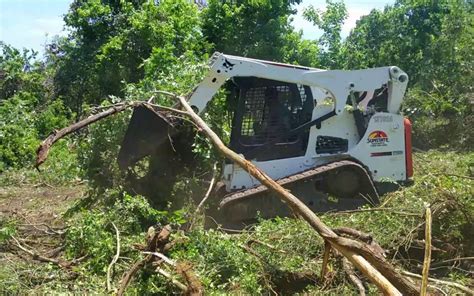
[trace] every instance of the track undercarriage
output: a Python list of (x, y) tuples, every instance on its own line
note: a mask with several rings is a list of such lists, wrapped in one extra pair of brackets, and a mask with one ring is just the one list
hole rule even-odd
[[(354, 209), (365, 204), (377, 204), (379, 200), (377, 191), (371, 178), (363, 166), (353, 161), (347, 160), (341, 160), (321, 166), (278, 180), (279, 184), (289, 190), (315, 212), (323, 212)], [(262, 218), (287, 217), (292, 215), (291, 209), (264, 186), (261, 185), (257, 187), (225, 194), (221, 193), (217, 193), (219, 200), (219, 210), (210, 213), (214, 220), (226, 228), (242, 228), (257, 221), (257, 217)]]

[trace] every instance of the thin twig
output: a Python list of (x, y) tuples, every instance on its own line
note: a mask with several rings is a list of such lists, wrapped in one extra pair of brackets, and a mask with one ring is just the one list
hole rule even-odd
[(171, 274), (162, 269), (158, 267), (157, 267), (155, 271), (162, 275), (168, 279), (176, 286), (181, 290), (186, 293), (188, 289), (187, 286), (175, 279), (171, 276)]
[(109, 265), (107, 271), (107, 290), (109, 293), (112, 289), (111, 280), (111, 271), (113, 266), (117, 261), (120, 255), (120, 233), (118, 229), (114, 223), (112, 221), (111, 223), (115, 230), (116, 234), (116, 253)]
[(25, 252), (31, 256), (33, 260), (39, 260), (37, 261), (52, 263), (59, 266), (63, 268), (69, 269), (72, 265), (82, 261), (83, 260), (88, 256), (86, 254), (85, 256), (72, 260), (73, 261), (68, 261), (60, 259), (55, 259), (44, 256), (39, 254), (32, 250), (30, 250), (25, 247), (13, 236), (10, 237), (15, 241), (15, 242), (18, 248)]
[(149, 102), (146, 104), (157, 108), (160, 109), (176, 113), (184, 115), (187, 115), (187, 112), (185, 111), (173, 108), (155, 104)]
[(359, 278), (357, 276), (354, 271), (354, 269), (352, 265), (345, 256), (342, 260), (344, 270), (353, 284), (358, 288), (360, 296), (364, 296), (366, 295), (366, 291), (363, 284)]
[[(67, 227), (55, 229), (45, 223), (36, 223), (38, 224), (33, 223), (29, 223), (27, 224), (20, 224), (17, 226), (23, 226), (25, 227), (30, 226), (34, 228), (39, 231), (43, 232), (49, 235), (54, 235), (52, 234), (59, 235), (63, 235), (66, 231), (69, 228)], [(41, 229), (36, 226), (42, 226), (46, 227), (47, 230)], [(63, 231), (60, 230), (65, 230)]]
[(422, 283), (421, 287), (420, 296), (426, 296), (427, 294), (428, 277), (429, 273), (431, 258), (431, 209), (428, 207), (426, 209), (425, 236), (425, 250), (423, 266), (422, 275)]
[(441, 266), (445, 263), (453, 262), (474, 260), (474, 257), (461, 257), (457, 258), (449, 259), (434, 263), (430, 266), (434, 267)]
[(365, 208), (352, 210), (348, 210), (335, 212), (329, 212), (326, 214), (331, 215), (338, 215), (349, 214), (366, 212), (387, 211), (391, 213), (407, 216), (411, 216), (420, 217), (421, 215), (422, 214), (407, 211), (401, 212), (403, 211), (396, 210), (393, 208), (382, 208), (379, 207), (375, 208)]
[(331, 249), (331, 244), (327, 241), (325, 240), (324, 252), (322, 265), (321, 270), (321, 279), (324, 280), (326, 276), (328, 268), (328, 263), (330, 255)]
[(249, 241), (248, 239), (247, 245), (249, 245), (249, 246), (254, 243), (259, 244), (266, 247), (278, 252), (286, 254), (287, 252), (284, 250), (279, 249), (274, 246), (264, 242), (254, 239), (250, 239)]
[(157, 257), (161, 259), (166, 263), (173, 266), (176, 266), (176, 263), (174, 261), (167, 257), (163, 254), (158, 252), (153, 252), (145, 251), (141, 253), (145, 254), (152, 255)]
[(206, 193), (204, 197), (199, 204), (196, 209), (194, 215), (198, 215), (201, 211), (202, 208), (207, 200), (211, 194), (213, 188), (215, 184), (217, 175), (217, 162), (215, 162), (213, 166), (213, 176), (211, 180), (210, 184)]
[[(452, 282), (450, 281), (440, 280), (428, 277), (428, 281), (431, 282), (448, 286), (456, 288), (464, 292), (468, 295), (474, 295), (474, 290), (471, 289), (465, 286), (458, 283)], [(417, 274), (402, 270), (401, 273), (406, 276), (418, 279), (422, 279), (422, 276)]]

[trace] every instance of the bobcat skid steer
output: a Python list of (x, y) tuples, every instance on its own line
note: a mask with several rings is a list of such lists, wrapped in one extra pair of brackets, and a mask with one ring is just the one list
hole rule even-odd
[[(215, 53), (210, 61), (210, 70), (206, 77), (194, 90), (189, 99), (189, 103), (197, 113), (202, 113), (209, 102), (221, 87), (225, 87), (233, 109), (232, 126), (229, 147), (244, 156), (303, 201), (308, 207), (317, 212), (355, 208), (366, 203), (378, 203), (378, 194), (376, 184), (387, 179), (399, 182), (407, 181), (413, 174), (411, 151), (411, 123), (400, 114), (400, 108), (408, 82), (408, 75), (396, 66), (351, 71), (337, 70), (324, 70)], [(253, 221), (258, 216), (264, 218), (290, 215), (289, 208), (237, 165), (227, 162), (223, 166), (217, 206), (211, 214), (217, 221), (226, 225), (238, 226)], [(118, 161), (121, 169), (125, 169), (149, 154), (161, 155), (161, 159), (173, 157), (167, 152), (162, 154), (162, 149), (170, 151), (170, 139), (178, 139), (180, 132), (178, 126), (160, 113), (145, 107), (135, 109), (120, 152)], [(164, 177), (173, 173), (159, 172)], [(173, 147), (179, 148), (180, 144), (174, 143)], [(166, 165), (161, 169), (166, 170), (170, 166)]]

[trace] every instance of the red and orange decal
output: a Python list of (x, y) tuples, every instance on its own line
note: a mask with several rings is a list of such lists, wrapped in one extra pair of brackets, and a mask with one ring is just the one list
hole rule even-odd
[(379, 130), (377, 130), (370, 133), (367, 139), (367, 143), (368, 143), (372, 146), (386, 146), (386, 143), (390, 141), (389, 140), (387, 133), (386, 135), (386, 132)]

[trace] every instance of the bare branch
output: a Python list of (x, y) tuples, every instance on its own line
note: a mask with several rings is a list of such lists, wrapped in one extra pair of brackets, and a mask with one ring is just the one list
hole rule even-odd
[(346, 257), (378, 287), (384, 294), (399, 295), (403, 294), (410, 295), (414, 295), (418, 294), (418, 290), (415, 286), (400, 275), (391, 264), (382, 257), (373, 253), (372, 250), (363, 243), (339, 236), (335, 233), (321, 221), (317, 215), (295, 196), (281, 186), (253, 164), (227, 147), (205, 122), (198, 116), (187, 102), (185, 98), (168, 92), (159, 92), (164, 94), (169, 95), (179, 100), (191, 119), (199, 126), (201, 130), (215, 146), (221, 154), (230, 159), (272, 191), (296, 213), (297, 213), (317, 231), (321, 236)]
[(215, 184), (217, 177), (217, 162), (215, 162), (213, 166), (213, 176), (211, 180), (210, 184), (206, 193), (204, 197), (199, 204), (196, 209), (194, 214), (197, 215), (201, 212), (202, 208), (209, 197)]
[(423, 266), (422, 277), (422, 281), (420, 295), (422, 296), (426, 296), (427, 294), (428, 277), (429, 273), (431, 258), (431, 222), (432, 224), (431, 217), (431, 209), (428, 207), (426, 209), (425, 236), (425, 249)]
[(360, 279), (358, 278), (353, 269), (353, 267), (347, 259), (348, 258), (343, 258), (342, 264), (343, 262), (343, 268), (347, 275), (354, 285), (358, 288), (360, 296), (364, 296), (366, 295), (366, 291)]
[(171, 276), (171, 274), (164, 270), (158, 267), (157, 267), (155, 271), (162, 275), (168, 279), (181, 290), (184, 292), (187, 292), (187, 286), (175, 279)]
[(138, 106), (136, 105), (144, 103), (142, 102), (131, 102), (127, 104), (121, 103), (112, 106), (108, 109), (99, 113), (90, 116), (58, 131), (56, 130), (51, 133), (39, 146), (36, 151), (37, 155), (35, 166), (38, 170), (40, 165), (44, 163), (48, 156), (49, 151), (51, 147), (55, 142), (64, 137), (89, 125), (90, 124), (114, 114), (118, 113), (127, 109), (128, 108)]
[(75, 259), (71, 261), (66, 261), (66, 260), (50, 258), (39, 254), (32, 250), (30, 250), (25, 247), (13, 236), (10, 237), (14, 240), (14, 241), (19, 249), (25, 252), (31, 256), (33, 260), (37, 260), (43, 262), (51, 263), (63, 268), (70, 269), (72, 265), (73, 265), (84, 260), (87, 256), (87, 255), (80, 258)]
[[(458, 283), (442, 280), (440, 280), (428, 277), (428, 281), (431, 282), (447, 286), (453, 287), (462, 291), (466, 293), (466, 295), (474, 295), (474, 290), (471, 289), (465, 286)], [(407, 276), (410, 277), (418, 279), (422, 279), (422, 276), (417, 274), (406, 271), (401, 271), (402, 274)]]
[(120, 233), (118, 229), (114, 223), (112, 221), (111, 223), (115, 230), (116, 234), (116, 253), (109, 265), (107, 271), (107, 290), (109, 293), (112, 289), (111, 280), (111, 271), (113, 266), (117, 261), (120, 255)]
[(328, 263), (331, 251), (331, 245), (329, 242), (325, 241), (324, 249), (323, 260), (321, 270), (321, 279), (324, 280), (326, 276), (328, 269)]

